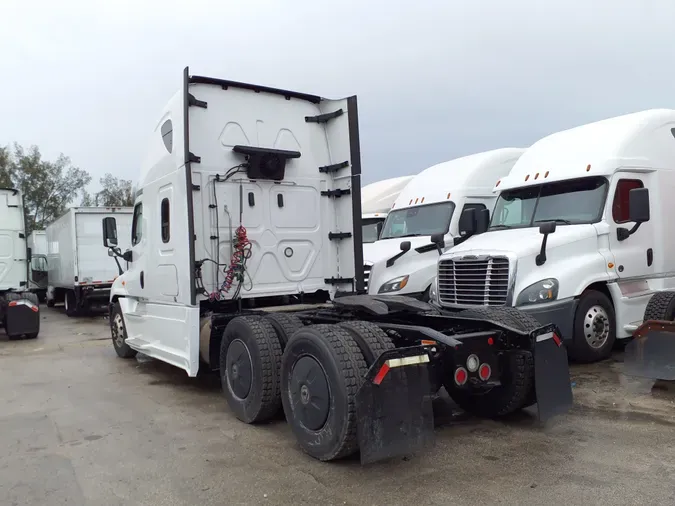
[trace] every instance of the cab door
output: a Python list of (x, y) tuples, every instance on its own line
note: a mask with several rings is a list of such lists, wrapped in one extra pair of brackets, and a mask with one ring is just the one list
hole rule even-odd
[(626, 238), (620, 238), (618, 229), (631, 230), (635, 224), (629, 220), (629, 191), (636, 188), (650, 188), (650, 215), (654, 214), (653, 201), (656, 193), (648, 186), (649, 174), (632, 172), (620, 172), (615, 177), (609, 189), (607, 210), (606, 214), (609, 227), (609, 248), (614, 258), (614, 265), (613, 270), (620, 280), (626, 280), (632, 278), (647, 278), (655, 272), (654, 257), (660, 253), (655, 250), (653, 220), (642, 223), (634, 233)]

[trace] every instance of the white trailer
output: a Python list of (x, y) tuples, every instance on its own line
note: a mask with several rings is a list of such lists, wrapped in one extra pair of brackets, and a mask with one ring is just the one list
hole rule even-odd
[(129, 262), (129, 267), (112, 285), (110, 304), (111, 342), (120, 358), (131, 359), (139, 352), (184, 369), (190, 377), (205, 369), (220, 370), (224, 398), (237, 418), (247, 423), (264, 422), (283, 412), (300, 446), (316, 459), (333, 460), (360, 451), (363, 463), (413, 453), (433, 444), (433, 413), (430, 396), (443, 385), (466, 410), (490, 416), (505, 415), (536, 402), (542, 419), (569, 408), (572, 398), (566, 354), (557, 345), (553, 325), (539, 328), (512, 309), (478, 317), (428, 316), (431, 305), (396, 296), (376, 297), (362, 294), (360, 162), (356, 97), (332, 100), (306, 94), (191, 74), (185, 69), (182, 90), (171, 99), (155, 124), (148, 157), (142, 167), (134, 210), (131, 251), (122, 252), (114, 219), (103, 219), (103, 242), (115, 256)]
[(503, 148), (467, 156), (435, 165), (426, 169), (413, 178), (401, 192), (393, 205), (377, 242), (364, 245), (364, 277), (368, 293), (375, 295), (408, 295), (428, 301), (429, 291), (436, 274), (438, 257), (436, 245), (431, 242), (432, 236), (439, 234), (443, 236), (444, 244), (450, 246), (466, 232), (461, 229), (460, 217), (465, 210), (472, 209), (478, 211), (491, 209), (497, 197), (491, 192), (497, 180), (508, 173), (525, 150), (518, 148)]
[(48, 285), (47, 238), (45, 230), (35, 230), (28, 235), (27, 242), (28, 247), (31, 254), (30, 270), (28, 283), (29, 285), (29, 290), (37, 295), (40, 302), (45, 302)]
[(108, 208), (100, 207), (76, 207), (70, 209), (46, 228), (48, 248), (48, 280), (47, 303), (50, 307), (59, 302), (64, 302), (67, 316), (75, 316), (96, 306), (106, 306), (113, 281), (120, 274), (117, 265), (109, 256), (107, 249), (102, 244), (102, 232), (101, 219), (108, 217), (115, 219), (120, 235), (120, 247), (131, 248), (131, 226), (133, 210), (131, 207)]
[(440, 305), (448, 309), (459, 309), (481, 305), (517, 307), (544, 322), (553, 322), (561, 329), (572, 358), (588, 362), (603, 359), (610, 354), (616, 339), (628, 339), (642, 321), (647, 303), (654, 292), (675, 286), (675, 244), (668, 220), (675, 215), (675, 199), (668, 193), (675, 185), (675, 110), (650, 110), (596, 122), (550, 135), (533, 144), (494, 190), (501, 190), (487, 232), (473, 237), (443, 255), (439, 262), (438, 293)]
[(27, 246), (25, 231), (24, 209), (22, 196), (20, 190), (9, 188), (0, 188), (0, 322), (9, 338), (14, 339), (23, 337), (34, 338), (38, 337), (40, 320), (38, 299), (35, 294), (28, 292), (28, 278), (30, 258), (30, 251)]
[(384, 180), (369, 184), (363, 187), (361, 192), (362, 212), (362, 237), (363, 243), (371, 243), (377, 241), (384, 222), (391, 208), (402, 189), (412, 180), (414, 176), (404, 176)]

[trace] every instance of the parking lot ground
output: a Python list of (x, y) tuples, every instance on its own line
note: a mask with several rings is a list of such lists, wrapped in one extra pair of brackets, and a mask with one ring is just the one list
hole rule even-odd
[(437, 424), (435, 448), (424, 454), (362, 467), (356, 458), (336, 463), (319, 463), (299, 451), (283, 419), (263, 426), (248, 426), (235, 419), (224, 402), (217, 377), (190, 379), (181, 371), (159, 362), (145, 359), (118, 360), (111, 345), (106, 318), (67, 318), (61, 309), (42, 309), (42, 332), (37, 340), (9, 342), (0, 331), (0, 505), (236, 505), (241, 504), (310, 505), (559, 504), (675, 504), (675, 392), (667, 385), (652, 385), (621, 377), (622, 354), (600, 364), (572, 367), (576, 408), (543, 428), (538, 426), (532, 413), (523, 413), (501, 422), (477, 420), (463, 415), (445, 397), (436, 402)]

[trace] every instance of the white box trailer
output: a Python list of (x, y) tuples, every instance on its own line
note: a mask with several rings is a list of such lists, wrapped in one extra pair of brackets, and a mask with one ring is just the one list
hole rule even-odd
[(46, 228), (48, 252), (48, 280), (47, 303), (50, 307), (59, 302), (65, 303), (67, 316), (74, 316), (97, 305), (107, 306), (111, 284), (119, 274), (118, 266), (108, 255), (107, 249), (102, 244), (102, 218), (114, 217), (119, 233), (119, 246), (124, 249), (131, 247), (131, 227), (133, 211), (131, 207), (108, 208), (100, 207), (78, 207), (70, 209)]

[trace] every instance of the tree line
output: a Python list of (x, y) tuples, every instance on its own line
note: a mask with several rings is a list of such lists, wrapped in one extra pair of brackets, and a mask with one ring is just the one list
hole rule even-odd
[(62, 154), (54, 161), (44, 160), (37, 145), (26, 149), (15, 143), (13, 147), (0, 147), (0, 188), (17, 188), (23, 193), (27, 232), (44, 229), (47, 225), (63, 214), (72, 205), (104, 207), (133, 205), (134, 191), (131, 181), (118, 178), (109, 173), (99, 179), (101, 190), (90, 194), (86, 188), (93, 180), (88, 172), (73, 165), (68, 157)]

